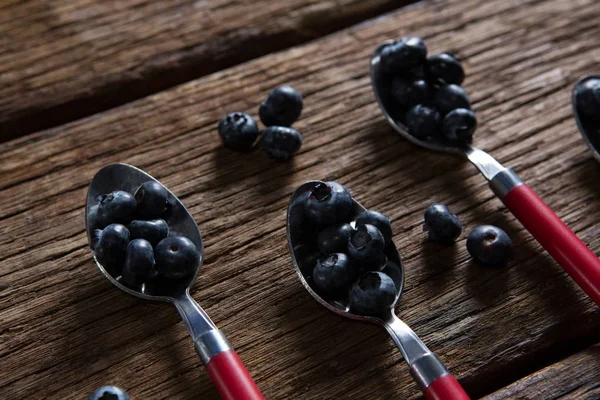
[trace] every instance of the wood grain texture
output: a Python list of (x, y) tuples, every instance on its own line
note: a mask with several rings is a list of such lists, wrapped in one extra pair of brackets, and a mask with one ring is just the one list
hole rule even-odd
[(554, 399), (600, 399), (600, 346), (596, 345), (587, 349), (532, 374), (486, 397), (485, 400), (512, 399), (543, 400)]
[[(175, 311), (166, 305), (148, 304), (120, 293), (102, 278), (91, 261), (84, 231), (84, 204), (87, 184), (98, 169), (110, 162), (129, 162), (156, 176), (184, 201), (198, 222), (205, 241), (205, 262), (192, 294), (231, 340), (268, 399), (360, 399), (416, 398), (420, 395), (393, 343), (380, 328), (339, 318), (320, 307), (304, 290), (291, 267), (285, 236), (285, 211), (290, 194), (302, 182), (312, 179), (337, 180), (347, 185), (360, 203), (389, 215), (406, 265), (406, 286), (397, 312), (446, 364), (473, 397), (482, 397), (555, 361), (556, 354), (577, 352), (600, 340), (600, 312), (502, 206), (473, 167), (458, 159), (418, 149), (395, 135), (376, 106), (368, 76), (368, 58), (379, 41), (409, 34), (424, 36), (432, 52), (449, 50), (463, 59), (467, 74), (465, 85), (481, 123), (475, 141), (519, 174), (595, 252), (600, 252), (598, 166), (578, 135), (569, 104), (571, 86), (581, 74), (591, 72), (600, 60), (595, 38), (600, 34), (600, 4), (594, 0), (505, 1), (465, 0), (425, 2), (313, 42), (228, 69), (92, 117), (0, 145), (0, 392), (10, 399), (41, 398), (79, 399), (103, 383), (121, 384), (137, 399), (174, 399), (217, 398)], [(289, 163), (275, 163), (259, 151), (244, 156), (221, 148), (215, 126), (224, 113), (237, 109), (255, 114), (260, 100), (273, 87), (286, 82), (305, 94), (305, 112), (295, 126), (305, 136), (301, 152)], [(473, 266), (465, 249), (466, 234), (478, 224), (493, 223), (506, 230), (514, 241), (514, 254), (509, 267), (498, 271)], [(446, 203), (461, 219), (466, 230), (455, 247), (441, 247), (427, 242), (421, 228), (424, 208), (434, 201)]]
[(406, 4), (408, 0), (290, 0), (284, 1), (256, 0), (173, 0), (167, 1), (145, 0), (94, 1), (82, 0), (76, 2), (65, 0), (48, 2), (44, 0), (21, 1), (1, 0), (0, 5), (0, 140), (5, 140), (92, 114), (259, 56), (316, 38)]

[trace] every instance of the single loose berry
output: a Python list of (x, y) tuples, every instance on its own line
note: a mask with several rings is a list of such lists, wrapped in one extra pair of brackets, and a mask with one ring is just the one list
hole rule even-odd
[(303, 99), (299, 92), (289, 86), (282, 86), (273, 90), (261, 104), (259, 110), (259, 115), (261, 120), (265, 126), (280, 126), (289, 127), (298, 119), (301, 114), (303, 107)]
[(424, 80), (419, 80), (411, 81), (401, 77), (396, 77), (392, 80), (391, 91), (392, 97), (401, 105), (408, 107), (411, 107), (416, 105), (429, 103), (431, 99), (431, 91), (428, 83)]
[(577, 109), (584, 115), (594, 120), (600, 121), (600, 79), (597, 78), (584, 80), (583, 84), (577, 87), (575, 96)]
[(112, 192), (101, 196), (97, 210), (96, 217), (101, 226), (104, 227), (114, 223), (126, 224), (133, 219), (136, 209), (136, 201), (133, 195), (124, 191), (114, 191)]
[(447, 84), (455, 84), (459, 85), (464, 81), (465, 75), (462, 65), (453, 55), (446, 53), (431, 55), (427, 60), (426, 65), (426, 71), (428, 78), (435, 82)]
[(325, 227), (318, 235), (317, 240), (319, 251), (324, 254), (329, 254), (343, 252), (347, 251), (348, 242), (350, 238), (350, 234), (353, 229), (351, 225), (347, 223), (343, 223)]
[(441, 87), (437, 90), (434, 96), (434, 105), (439, 111), (444, 116), (454, 110), (460, 108), (471, 109), (469, 98), (465, 91), (459, 86), (454, 84), (450, 84)]
[(389, 74), (399, 74), (401, 70), (409, 69), (417, 66), (425, 62), (427, 52), (427, 48), (423, 40), (417, 37), (405, 37), (399, 41), (388, 45), (383, 48), (380, 53), (380, 64), (383, 71)]
[(140, 186), (136, 191), (134, 196), (137, 204), (137, 215), (142, 218), (155, 218), (159, 217), (164, 213), (167, 206), (168, 192), (166, 188), (156, 181), (147, 181)]
[(146, 239), (152, 246), (156, 246), (160, 241), (168, 236), (169, 230), (168, 224), (163, 219), (157, 219), (153, 220), (133, 220), (128, 226), (131, 235), (131, 239)]
[(461, 146), (470, 144), (477, 126), (477, 119), (474, 112), (468, 109), (463, 108), (459, 108), (452, 111), (445, 116), (442, 124), (443, 128), (443, 137), (448, 144)]
[(441, 117), (439, 112), (435, 108), (422, 105), (416, 105), (409, 110), (406, 116), (406, 125), (411, 135), (418, 139), (423, 140), (430, 138), (438, 138), (441, 134)]
[(381, 272), (372, 271), (363, 274), (357, 282), (352, 286), (349, 296), (349, 303), (352, 311), (359, 314), (366, 315), (380, 315), (388, 313), (390, 308), (395, 303), (397, 295), (394, 281), (388, 276)]
[(156, 246), (155, 255), (156, 268), (159, 274), (170, 279), (178, 279), (193, 275), (200, 262), (200, 254), (194, 243), (189, 239), (183, 236), (171, 236), (164, 239)]
[(373, 210), (367, 210), (360, 214), (356, 221), (356, 227), (363, 225), (369, 224), (375, 226), (383, 235), (386, 247), (391, 243), (393, 234), (390, 220), (383, 214), (377, 211)]
[(482, 266), (498, 267), (502, 267), (506, 264), (511, 252), (512, 242), (509, 236), (501, 229), (497, 227), (489, 225), (483, 225), (475, 228), (469, 235), (466, 242), (467, 249), (470, 255)]
[(99, 240), (94, 251), (96, 258), (101, 265), (114, 276), (119, 274), (125, 261), (127, 246), (130, 239), (130, 233), (124, 225), (118, 224), (110, 224), (102, 232)]
[(423, 230), (427, 232), (430, 240), (449, 245), (453, 243), (460, 235), (462, 231), (462, 225), (457, 216), (450, 211), (445, 205), (436, 203), (428, 207), (425, 212), (424, 218), (425, 220)]
[(354, 278), (354, 274), (350, 260), (346, 254), (342, 253), (334, 253), (319, 259), (316, 264), (313, 270), (312, 277), (315, 286), (323, 292), (333, 295), (345, 295), (350, 287)]
[(101, 387), (93, 392), (88, 398), (88, 400), (130, 400), (129, 395), (122, 389), (116, 386), (111, 385)]
[(259, 135), (259, 129), (254, 119), (247, 114), (240, 112), (232, 112), (223, 117), (218, 124), (218, 132), (224, 145), (232, 150), (244, 152), (250, 150), (255, 142)]
[(308, 219), (312, 221), (314, 224), (322, 226), (327, 225), (331, 225), (344, 222), (352, 207), (352, 199), (348, 190), (341, 184), (334, 182), (320, 182), (310, 191), (305, 206), (305, 213)]
[(280, 126), (271, 126), (264, 130), (262, 139), (263, 149), (268, 153), (271, 158), (282, 161), (285, 161), (289, 159), (300, 149), (302, 142), (302, 137), (299, 132), (291, 128)]
[(125, 263), (122, 272), (122, 276), (125, 283), (134, 286), (139, 285), (146, 281), (153, 273), (155, 261), (153, 247), (146, 239), (135, 239), (130, 241), (127, 247), (127, 254)]

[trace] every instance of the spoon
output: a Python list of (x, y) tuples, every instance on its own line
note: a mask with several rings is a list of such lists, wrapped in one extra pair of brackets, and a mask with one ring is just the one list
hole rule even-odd
[(530, 187), (523, 183), (512, 170), (503, 166), (486, 152), (469, 145), (462, 147), (453, 147), (429, 141), (420, 140), (412, 136), (395, 111), (388, 92), (385, 88), (385, 79), (380, 70), (380, 52), (383, 47), (394, 42), (390, 40), (382, 43), (375, 51), (371, 59), (370, 66), (371, 83), (379, 106), (390, 124), (400, 135), (414, 144), (430, 150), (448, 153), (467, 159), (476, 167), (489, 182), (490, 187), (495, 194), (532, 235), (575, 281), (596, 304), (600, 306), (600, 261), (589, 249), (536, 194)]
[[(202, 262), (203, 250), (202, 238), (193, 217), (177, 197), (167, 190), (171, 209), (167, 222), (171, 231), (189, 238), (196, 246), (200, 254), (200, 260), (192, 276), (179, 282), (153, 287), (145, 285), (138, 289), (130, 288), (121, 283), (121, 276), (113, 277), (104, 266), (100, 264), (93, 254), (93, 258), (101, 272), (114, 286), (131, 295), (147, 300), (166, 302), (174, 305), (179, 312), (194, 342), (196, 350), (203, 362), (210, 378), (223, 399), (232, 400), (250, 399), (255, 400), (264, 399), (239, 357), (222, 332), (218, 329), (205, 312), (190, 295), (189, 290), (197, 275)], [(95, 217), (99, 196), (117, 190), (121, 190), (133, 193), (143, 183), (149, 181), (158, 181), (138, 168), (125, 164), (111, 164), (98, 171), (89, 186), (86, 204), (86, 228), (88, 239), (91, 244), (95, 225)]]
[[(436, 357), (407, 325), (395, 315), (394, 308), (402, 293), (404, 280), (404, 271), (402, 262), (398, 251), (393, 243), (386, 248), (386, 257), (398, 267), (390, 263), (382, 271), (392, 278), (396, 286), (397, 294), (393, 305), (378, 317), (361, 315), (353, 311), (345, 301), (328, 301), (323, 298), (312, 288), (310, 275), (314, 264), (306, 261), (304, 244), (301, 238), (305, 233), (299, 223), (302, 219), (303, 202), (312, 188), (322, 182), (318, 181), (309, 181), (301, 185), (293, 194), (289, 204), (287, 218), (287, 237), (294, 267), (304, 287), (318, 302), (329, 310), (339, 315), (356, 320), (375, 323), (385, 328), (399, 349), (410, 368), (410, 372), (427, 399), (448, 400), (452, 399), (463, 400), (469, 398), (455, 378), (448, 371), (440, 360)], [(366, 209), (353, 199), (353, 206), (349, 215), (353, 221)]]
[(600, 161), (600, 122), (589, 120), (591, 119), (579, 110), (577, 98), (588, 85), (594, 82), (600, 82), (600, 76), (584, 76), (578, 80), (574, 86), (572, 96), (572, 105), (573, 111), (577, 125), (582, 136), (588, 146), (592, 151), (594, 158), (598, 161)]

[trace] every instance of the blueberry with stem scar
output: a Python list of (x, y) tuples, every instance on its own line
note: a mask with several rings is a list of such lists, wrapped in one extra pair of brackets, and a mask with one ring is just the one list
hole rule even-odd
[(195, 271), (200, 261), (200, 254), (194, 243), (189, 239), (183, 236), (171, 236), (164, 239), (156, 246), (155, 255), (156, 268), (159, 274), (170, 279), (180, 279), (192, 275)]
[(381, 272), (372, 272), (364, 273), (357, 282), (351, 287), (349, 298), (349, 303), (352, 311), (364, 315), (380, 315), (389, 312), (390, 307), (394, 304), (397, 295), (394, 281), (388, 276)]
[(352, 266), (350, 260), (346, 254), (342, 253), (334, 253), (326, 256), (318, 260), (313, 270), (312, 277), (316, 287), (323, 292), (333, 295), (339, 295), (344, 296), (352, 284), (353, 276)]
[(104, 227), (114, 223), (126, 224), (133, 219), (136, 209), (136, 200), (130, 193), (123, 191), (114, 191), (112, 192), (101, 196), (100, 199), (96, 214), (97, 221)]
[(135, 200), (137, 204), (137, 212), (138, 216), (144, 219), (156, 218), (159, 217), (164, 213), (167, 206), (168, 192), (162, 185), (154, 181), (149, 181), (142, 184), (135, 192)]
[(466, 242), (467, 249), (470, 255), (482, 266), (497, 267), (503, 267), (506, 263), (511, 253), (512, 242), (509, 236), (501, 229), (497, 227), (489, 225), (483, 225), (475, 228), (469, 235)]
[(445, 205), (436, 203), (428, 207), (425, 212), (423, 230), (427, 232), (430, 240), (440, 243), (448, 245), (452, 244), (460, 235), (462, 231), (462, 225), (457, 216), (450, 211)]
[(99, 388), (92, 393), (88, 398), (88, 400), (130, 400), (129, 395), (122, 389), (116, 386), (112, 385), (108, 385)]
[(386, 246), (391, 243), (393, 234), (390, 220), (383, 214), (377, 211), (373, 210), (367, 210), (360, 214), (356, 221), (356, 227), (363, 225), (369, 224), (374, 226), (380, 231), (384, 238), (385, 244)]
[(350, 240), (348, 243), (348, 253), (352, 259), (358, 261), (361, 265), (368, 264), (378, 264), (381, 262), (385, 244), (384, 238), (381, 232), (375, 226), (368, 224), (358, 226), (353, 232), (352, 230)]
[(352, 199), (348, 190), (341, 184), (334, 182), (320, 182), (310, 191), (305, 206), (305, 214), (314, 224), (322, 226), (344, 222), (350, 211), (352, 206)]
[(227, 147), (235, 151), (245, 152), (251, 150), (259, 135), (259, 129), (254, 119), (247, 114), (240, 112), (232, 112), (223, 117), (218, 124), (218, 132), (225, 147)]
[(263, 148), (271, 158), (281, 161), (285, 161), (291, 158), (300, 148), (302, 144), (302, 137), (299, 132), (291, 128), (279, 126), (271, 126), (263, 131), (262, 144)]

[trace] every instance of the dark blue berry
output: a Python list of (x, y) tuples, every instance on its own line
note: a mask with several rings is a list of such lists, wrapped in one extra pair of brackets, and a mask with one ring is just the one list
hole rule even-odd
[(459, 86), (454, 84), (450, 84), (441, 87), (437, 90), (434, 96), (434, 104), (441, 114), (445, 115), (454, 110), (460, 108), (470, 109), (470, 103), (467, 93)]
[(450, 211), (444, 204), (433, 204), (427, 208), (424, 215), (425, 222), (424, 223), (423, 230), (428, 232), (429, 239), (447, 245), (452, 244), (460, 235), (462, 231), (462, 225), (457, 216)]
[(116, 386), (111, 385), (109, 386), (105, 386), (101, 387), (93, 392), (88, 398), (88, 400), (130, 400), (129, 395), (122, 389)]
[(576, 107), (582, 114), (594, 120), (600, 120), (600, 79), (590, 79), (584, 80), (583, 84), (577, 87), (576, 96)]
[(312, 277), (315, 286), (323, 292), (333, 295), (345, 295), (350, 287), (354, 278), (354, 274), (350, 260), (346, 254), (342, 253), (334, 253), (326, 256), (318, 260), (313, 270)]
[(125, 224), (131, 221), (135, 215), (136, 207), (136, 201), (133, 195), (124, 191), (115, 191), (108, 194), (102, 195), (97, 209), (96, 216), (97, 220), (103, 227), (115, 223)]
[(356, 227), (363, 225), (369, 224), (374, 226), (380, 231), (384, 238), (385, 244), (386, 246), (391, 243), (393, 234), (390, 220), (383, 214), (377, 211), (373, 210), (367, 210), (360, 214), (356, 221)]
[(441, 117), (439, 112), (435, 108), (422, 105), (416, 105), (409, 110), (406, 116), (406, 125), (411, 135), (419, 139), (424, 140), (431, 137), (436, 138), (441, 135)]
[(240, 112), (232, 112), (223, 117), (218, 124), (218, 131), (224, 145), (229, 148), (236, 151), (247, 151), (251, 149), (259, 135), (259, 129), (254, 119), (247, 114)]
[(302, 143), (302, 137), (299, 132), (291, 128), (280, 126), (271, 126), (263, 131), (263, 135), (262, 139), (263, 149), (268, 153), (270, 157), (281, 161), (285, 161), (292, 157), (300, 148)]
[(100, 229), (94, 229), (92, 232), (91, 238), (90, 241), (90, 246), (93, 251), (96, 247), (100, 239), (101, 233), (102, 235), (102, 230)]
[(294, 255), (299, 268), (305, 277), (310, 277), (312, 274), (315, 265), (318, 259), (322, 256), (317, 249), (313, 246), (304, 243), (298, 245), (294, 247)]
[(117, 275), (120, 272), (126, 257), (126, 252), (130, 237), (130, 233), (124, 225), (118, 224), (112, 224), (104, 228), (95, 249), (95, 255), (99, 263), (113, 275)]
[(411, 107), (420, 104), (425, 104), (430, 102), (431, 92), (429, 85), (425, 80), (416, 80), (414, 81), (408, 80), (402, 77), (397, 77), (392, 80), (391, 89), (391, 93), (393, 97), (399, 104), (407, 107)]
[(153, 181), (149, 181), (142, 184), (135, 193), (135, 199), (137, 203), (137, 215), (142, 218), (157, 218), (163, 215), (167, 207), (168, 191), (160, 183)]
[(432, 55), (428, 58), (426, 64), (426, 70), (428, 78), (435, 82), (460, 85), (464, 81), (465, 75), (462, 65), (453, 55), (446, 53)]
[(342, 252), (346, 252), (351, 233), (353, 229), (351, 225), (347, 223), (342, 223), (327, 227), (318, 234), (317, 240), (319, 251), (324, 254), (329, 254)]
[(413, 68), (425, 62), (427, 52), (427, 48), (424, 42), (421, 38), (413, 37), (405, 37), (399, 41), (388, 45), (383, 48), (380, 53), (380, 65), (383, 71), (389, 74), (398, 74), (402, 70)]
[(483, 225), (475, 228), (468, 236), (466, 243), (467, 249), (470, 255), (482, 266), (499, 267), (503, 267), (506, 263), (511, 253), (512, 242), (509, 236), (501, 229), (497, 227), (489, 225)]
[(156, 246), (160, 241), (168, 236), (169, 230), (168, 224), (163, 219), (157, 219), (153, 220), (133, 220), (128, 226), (131, 235), (131, 239), (146, 239), (152, 246)]
[(388, 313), (390, 308), (395, 303), (397, 294), (394, 282), (389, 276), (381, 272), (372, 271), (363, 274), (357, 282), (351, 287), (349, 298), (349, 303), (352, 311), (358, 314), (367, 315), (380, 315)]
[(156, 268), (159, 274), (170, 279), (177, 279), (186, 277), (192, 275), (195, 271), (200, 261), (200, 254), (194, 243), (188, 238), (181, 236), (171, 236), (164, 239), (156, 246), (155, 255)]
[(153, 246), (146, 239), (135, 239), (130, 241), (127, 247), (127, 257), (122, 272), (122, 276), (125, 283), (134, 286), (142, 283), (152, 276), (155, 262)]
[[(349, 256), (364, 268), (369, 269), (378, 269), (379, 267), (383, 267), (382, 262), (385, 264), (385, 259), (382, 259), (385, 243), (382, 233), (375, 226), (368, 224), (361, 225), (351, 232), (350, 239), (347, 247)], [(368, 268), (369, 264), (373, 266), (372, 268)]]
[(452, 111), (445, 116), (442, 124), (443, 128), (443, 137), (446, 142), (453, 145), (466, 145), (470, 144), (477, 126), (477, 120), (474, 112), (468, 109), (463, 108), (459, 108)]
[(332, 181), (318, 183), (309, 193), (305, 206), (305, 213), (308, 219), (315, 224), (320, 226), (337, 224), (345, 221), (352, 207), (352, 199), (348, 190), (342, 185)]
[(289, 86), (282, 86), (273, 90), (261, 104), (259, 110), (259, 115), (261, 120), (265, 126), (282, 126), (289, 127), (298, 119), (301, 114), (303, 106), (303, 99), (299, 92)]

